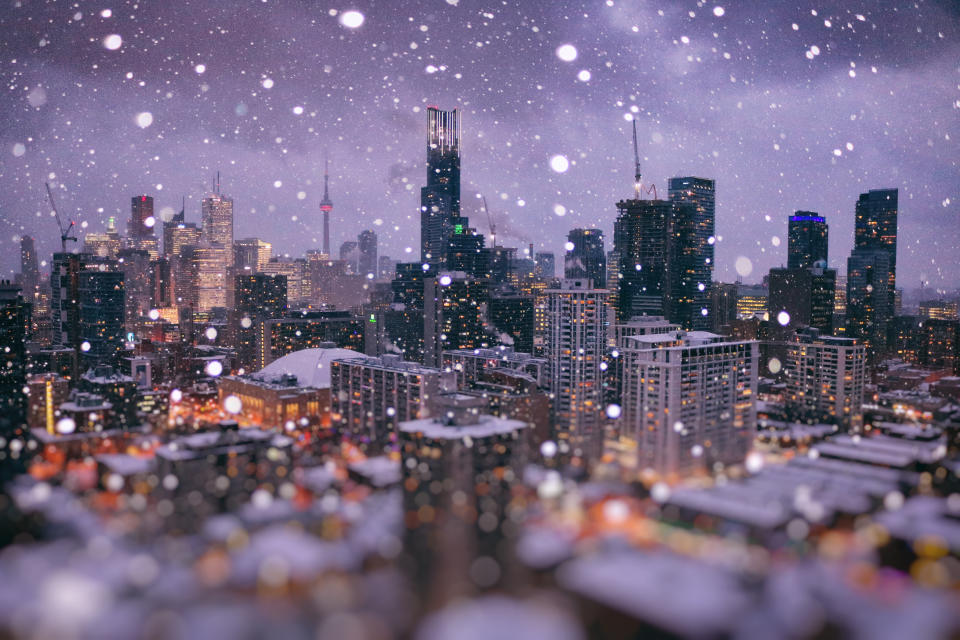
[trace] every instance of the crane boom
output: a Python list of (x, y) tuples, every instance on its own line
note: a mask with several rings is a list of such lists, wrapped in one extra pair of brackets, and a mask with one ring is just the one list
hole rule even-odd
[(496, 244), (496, 227), (493, 221), (492, 216), (489, 210), (485, 196), (482, 196), (482, 200), (483, 204), (488, 220), (488, 225), (490, 229), (493, 245), (495, 248)]
[(51, 189), (49, 183), (45, 182), (45, 185), (49, 200), (54, 213), (60, 234), (61, 248), (63, 253), (66, 253), (67, 240), (77, 242), (77, 238), (75, 236), (71, 236), (70, 233), (75, 224), (71, 219), (68, 226), (64, 228), (59, 212), (56, 206), (54, 197)]

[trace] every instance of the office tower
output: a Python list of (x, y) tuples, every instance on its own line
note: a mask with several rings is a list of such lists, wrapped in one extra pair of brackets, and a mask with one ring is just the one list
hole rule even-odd
[(915, 364), (920, 363), (926, 350), (924, 325), (926, 321), (923, 317), (914, 315), (901, 315), (892, 317), (887, 325), (887, 344), (890, 355), (906, 363)]
[(114, 266), (105, 264), (95, 265), (91, 264), (77, 273), (78, 309), (78, 325), (81, 365), (83, 369), (99, 364), (119, 365), (121, 355), (125, 347), (125, 314), (126, 294), (123, 273)]
[(93, 255), (81, 253), (77, 254), (56, 252), (53, 257), (50, 279), (51, 289), (51, 313), (54, 345), (79, 350), (80, 344), (79, 334), (78, 277), (81, 270), (94, 260)]
[(676, 295), (686, 300), (687, 307), (683, 318), (673, 318), (693, 329), (708, 329), (713, 322), (709, 317), (710, 290), (713, 282), (715, 230), (715, 209), (716, 193), (714, 180), (696, 177), (673, 177), (668, 182), (668, 196), (671, 201), (690, 206), (686, 210), (690, 216), (686, 246), (679, 253), (685, 257), (680, 290)]
[(303, 259), (292, 259), (288, 257), (274, 257), (263, 267), (262, 272), (268, 275), (284, 275), (287, 280), (287, 306), (292, 309), (310, 302), (312, 291), (311, 275), (309, 271), (309, 263)]
[(243, 271), (254, 272), (262, 272), (266, 265), (272, 257), (272, 244), (258, 238), (245, 238), (234, 242), (234, 264), (237, 274)]
[(516, 259), (517, 248), (498, 246), (486, 247), (483, 251), (486, 255), (486, 273), (477, 275), (486, 275), (490, 280), (492, 285), (497, 286), (508, 284), (511, 280), (512, 268)]
[(848, 259), (847, 268), (847, 304), (846, 318), (847, 334), (851, 337), (858, 338), (870, 349), (878, 349), (885, 344), (887, 322), (892, 316), (892, 299), (887, 289), (890, 281), (890, 252), (883, 248), (855, 248)]
[(605, 288), (606, 280), (606, 256), (604, 250), (602, 230), (596, 229), (587, 229), (577, 228), (569, 231), (567, 238), (567, 249), (565, 257), (564, 272), (565, 279), (589, 279), (593, 281), (595, 287), (599, 289)]
[(606, 270), (605, 279), (607, 287), (610, 292), (609, 305), (615, 317), (619, 304), (620, 274), (620, 255), (614, 248), (606, 253)]
[(591, 457), (597, 455), (602, 447), (603, 401), (601, 364), (607, 349), (607, 303), (609, 295), (608, 290), (595, 288), (589, 279), (561, 281), (560, 288), (548, 290), (548, 325), (544, 341), (545, 355), (550, 364), (549, 382), (554, 404), (556, 438), (567, 441), (584, 456)]
[(346, 310), (331, 311), (289, 312), (288, 316), (283, 318), (273, 318), (263, 321), (258, 342), (259, 359), (257, 363), (257, 369), (261, 369), (278, 358), (298, 350), (333, 346), (363, 353), (365, 344), (363, 319)]
[(167, 259), (171, 259), (179, 253), (179, 248), (174, 248), (173, 231), (180, 225), (185, 224), (185, 197), (182, 202), (181, 210), (173, 215), (170, 220), (163, 222), (162, 230), (163, 240), (163, 254)]
[[(804, 327), (813, 327), (828, 336), (832, 333), (833, 310), (835, 297), (836, 275), (835, 269), (816, 268), (779, 268), (771, 269), (769, 275), (769, 286), (768, 309), (770, 320), (794, 330)], [(781, 312), (786, 312), (786, 316), (780, 316)]]
[(443, 265), (448, 241), (454, 230), (455, 219), (460, 217), (460, 110), (442, 111), (435, 107), (428, 107), (427, 184), (421, 190), (421, 262), (433, 265)]
[(738, 285), (734, 283), (726, 283), (714, 282), (711, 291), (711, 314), (712, 324), (711, 331), (727, 335), (727, 331), (737, 318)]
[(547, 279), (553, 279), (555, 276), (555, 255), (551, 252), (538, 252), (535, 257), (536, 269), (535, 273), (538, 278)]
[(679, 205), (671, 201), (630, 199), (617, 202), (618, 214), (614, 228), (614, 249), (620, 259), (617, 318), (622, 322), (639, 315), (663, 315), (669, 317), (671, 308), (670, 285), (669, 253), (676, 243), (671, 242), (673, 221), (678, 217), (677, 209)]
[[(84, 237), (83, 253), (88, 253), (96, 257), (108, 259), (116, 259), (122, 244), (119, 232), (116, 226), (116, 219), (109, 216), (105, 233), (87, 233)], [(151, 243), (145, 243), (148, 249), (154, 248)]]
[(424, 359), (424, 281), (427, 276), (420, 263), (397, 263), (396, 274), (391, 283), (392, 294), (392, 303), (384, 313), (383, 343), (382, 352), (399, 354), (405, 360), (423, 363)]
[(392, 280), (396, 275), (396, 269), (397, 261), (392, 259), (390, 256), (379, 256), (378, 261), (378, 277), (381, 279)]
[(235, 276), (236, 303), (230, 314), (230, 331), (234, 337), (233, 343), (237, 353), (237, 364), (248, 372), (257, 369), (258, 359), (257, 341), (261, 331), (262, 322), (275, 318), (281, 318), (287, 309), (287, 278), (283, 275), (272, 276), (260, 273), (244, 273)]
[(488, 346), (494, 341), (489, 332), (485, 310), (489, 303), (489, 286), (487, 280), (473, 277), (462, 272), (444, 272), (424, 278), (424, 331), (424, 364), (438, 369), (441, 364), (442, 352), (448, 350), (480, 348)]
[(331, 424), (369, 456), (383, 454), (396, 439), (396, 428), (399, 422), (430, 417), (432, 401), (443, 391), (456, 391), (452, 375), (443, 375), (440, 370), (405, 361), (395, 354), (386, 354), (379, 358), (358, 354), (354, 357), (336, 359), (330, 363)]
[(355, 274), (359, 272), (359, 246), (357, 241), (346, 241), (341, 244), (339, 251), (340, 260), (346, 263), (348, 273)]
[(855, 249), (883, 249), (889, 255), (886, 293), (889, 299), (888, 307), (891, 314), (895, 308), (897, 243), (898, 221), (898, 189), (883, 189), (869, 191), (860, 195), (856, 205), (855, 234)]
[(325, 160), (324, 181), (324, 194), (319, 206), (323, 217), (323, 240), (322, 251), (331, 258), (329, 217), (334, 205), (329, 195), (329, 163)]
[(21, 267), (20, 274), (20, 281), (22, 285), (24, 294), (27, 299), (32, 298), (35, 290), (40, 285), (40, 277), (38, 261), (34, 238), (28, 235), (24, 235), (21, 239), (20, 244), (20, 263)]
[(234, 222), (233, 201), (219, 193), (219, 183), (216, 192), (203, 199), (202, 204), (202, 229), (201, 240), (207, 243), (221, 245), (229, 251), (229, 259), (228, 266), (232, 266), (233, 262), (232, 252), (234, 240)]
[(169, 308), (174, 306), (173, 272), (171, 262), (168, 258), (163, 257), (150, 262), (149, 270), (150, 304), (151, 309)]
[(0, 350), (0, 413), (14, 426), (22, 425), (26, 417), (27, 397), (23, 394), (26, 383), (26, 354), (25, 345), (30, 324), (30, 316), (29, 305), (21, 294), (21, 288), (3, 279), (0, 283), (0, 345), (4, 345)]
[(858, 431), (862, 425), (862, 409), (866, 371), (866, 352), (864, 347), (856, 338), (825, 336), (811, 327), (796, 333), (788, 346), (785, 365), (786, 381), (785, 403), (790, 418), (812, 424), (821, 423), (836, 424), (849, 431)]
[(117, 262), (119, 271), (124, 275), (123, 282), (125, 293), (125, 327), (128, 332), (139, 333), (139, 322), (148, 315), (153, 306), (152, 299), (151, 260), (149, 253), (142, 249), (127, 248), (119, 250)]
[(375, 232), (371, 230), (363, 230), (358, 236), (357, 243), (358, 247), (358, 269), (357, 273), (363, 277), (367, 277), (371, 275), (375, 278), (378, 272), (377, 256), (378, 256), (377, 236)]
[(534, 297), (523, 295), (511, 287), (505, 286), (496, 289), (491, 293), (487, 307), (488, 319), (494, 333), (495, 343), (512, 347), (515, 351), (532, 354), (534, 338)]
[(226, 266), (229, 261), (228, 254), (232, 255), (232, 249), (218, 243), (211, 244), (203, 243), (193, 249), (193, 263), (192, 270), (196, 278), (196, 312), (205, 313), (217, 308), (228, 308), (228, 270)]
[(491, 263), (493, 259), (492, 251), (503, 248), (485, 248), (484, 235), (474, 228), (470, 227), (468, 219), (464, 217), (456, 217), (454, 221), (452, 233), (448, 236), (444, 262), (444, 271), (459, 271), (478, 278), (490, 276)]
[(636, 441), (638, 469), (651, 468), (663, 476), (683, 475), (698, 471), (707, 473), (717, 470), (717, 464), (731, 465), (743, 462), (750, 447), (756, 430), (756, 410), (755, 401), (758, 377), (758, 351), (756, 342), (729, 340), (710, 332), (680, 332), (632, 336), (621, 355), (624, 360), (624, 385), (622, 411), (622, 423), (625, 434)]
[(924, 318), (950, 320), (958, 320), (958, 302), (940, 299), (938, 300), (927, 300), (919, 302), (919, 315)]
[(461, 394), (440, 395), (435, 417), (401, 422), (398, 427), (403, 476), (403, 511), (408, 515), (402, 547), (409, 557), (414, 591), (424, 599), (418, 604), (425, 609), (439, 608), (453, 599), (468, 596), (477, 588), (471, 567), (488, 566), (495, 568), (492, 579), (484, 577), (482, 587), (493, 587), (507, 572), (510, 555), (510, 505), (515, 485), (522, 476), (528, 453), (528, 430), (525, 422), (484, 415), (486, 400)]
[(820, 262), (822, 267), (828, 266), (828, 226), (824, 217), (820, 216), (815, 212), (803, 211), (796, 211), (794, 215), (790, 216), (788, 224), (788, 259), (787, 268), (792, 269), (806, 269), (816, 267)]
[(127, 234), (125, 248), (142, 250), (147, 251), (151, 259), (156, 259), (159, 255), (159, 249), (154, 230), (156, 219), (154, 215), (154, 201), (152, 197), (144, 195), (131, 197), (131, 216), (127, 224)]
[(736, 313), (738, 319), (748, 319), (756, 317), (762, 318), (768, 314), (769, 288), (765, 285), (751, 285), (737, 284), (737, 290)]

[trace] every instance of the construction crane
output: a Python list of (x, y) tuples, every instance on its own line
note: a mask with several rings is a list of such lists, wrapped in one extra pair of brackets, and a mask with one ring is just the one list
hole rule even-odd
[(633, 131), (633, 142), (635, 161), (635, 180), (634, 185), (635, 195), (635, 199), (640, 200), (644, 191), (649, 195), (652, 191), (654, 199), (657, 199), (656, 187), (653, 183), (648, 189), (644, 190), (642, 184), (642, 176), (640, 166), (636, 125), (636, 119), (632, 119)]
[(485, 196), (481, 196), (482, 198), (483, 206), (487, 216), (488, 221), (488, 225), (490, 229), (492, 245), (496, 248), (496, 227), (493, 221), (492, 216), (488, 208), (487, 203)]
[(67, 253), (67, 241), (78, 242), (77, 236), (70, 234), (75, 224), (71, 219), (65, 229), (56, 205), (53, 194), (49, 184), (45, 182), (46, 189), (51, 206), (55, 215), (60, 233), (61, 247), (63, 253)]

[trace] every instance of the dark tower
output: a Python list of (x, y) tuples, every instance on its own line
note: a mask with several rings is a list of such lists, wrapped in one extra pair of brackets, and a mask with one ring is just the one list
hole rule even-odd
[(443, 111), (435, 107), (428, 107), (427, 185), (421, 189), (421, 262), (442, 266), (445, 259), (448, 243), (456, 224), (464, 224), (460, 219), (460, 114), (458, 110)]
[(676, 177), (670, 179), (668, 185), (668, 194), (671, 201), (689, 205), (687, 212), (692, 216), (689, 220), (690, 229), (689, 242), (681, 251), (685, 258), (683, 281), (687, 283), (686, 291), (681, 294), (688, 304), (687, 319), (682, 320), (682, 325), (699, 330), (709, 330), (713, 321), (704, 312), (708, 312), (713, 279), (715, 220), (715, 180), (696, 177)]
[(567, 250), (564, 267), (564, 277), (568, 279), (579, 279), (588, 278), (592, 280), (594, 288), (601, 289), (606, 286), (606, 255), (604, 250), (603, 235), (602, 231), (598, 229), (586, 229), (579, 228), (568, 231), (568, 245), (573, 244), (572, 248)]
[(328, 168), (328, 161), (325, 161), (324, 184), (324, 194), (320, 204), (320, 209), (323, 215), (323, 251), (329, 258), (331, 257), (330, 250), (329, 215), (333, 208), (333, 204), (329, 196), (328, 183), (329, 179)]
[(856, 204), (855, 233), (855, 249), (881, 249), (887, 252), (889, 259), (889, 271), (887, 279), (887, 294), (889, 298), (889, 308), (892, 313), (896, 291), (896, 264), (898, 217), (898, 189), (880, 189), (861, 194)]
[(820, 216), (815, 212), (803, 211), (796, 211), (794, 215), (790, 216), (788, 226), (788, 261), (787, 268), (792, 269), (806, 269), (813, 268), (817, 263), (822, 261), (824, 268), (828, 264), (828, 226), (824, 218)]

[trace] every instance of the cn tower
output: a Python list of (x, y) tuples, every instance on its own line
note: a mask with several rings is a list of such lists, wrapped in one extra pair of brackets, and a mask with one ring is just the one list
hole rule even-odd
[(329, 180), (328, 167), (328, 160), (325, 160), (324, 185), (324, 192), (323, 197), (320, 203), (320, 209), (323, 214), (323, 252), (327, 255), (328, 259), (331, 257), (330, 250), (330, 240), (329, 217), (330, 212), (333, 208), (333, 204), (329, 196), (328, 185)]

